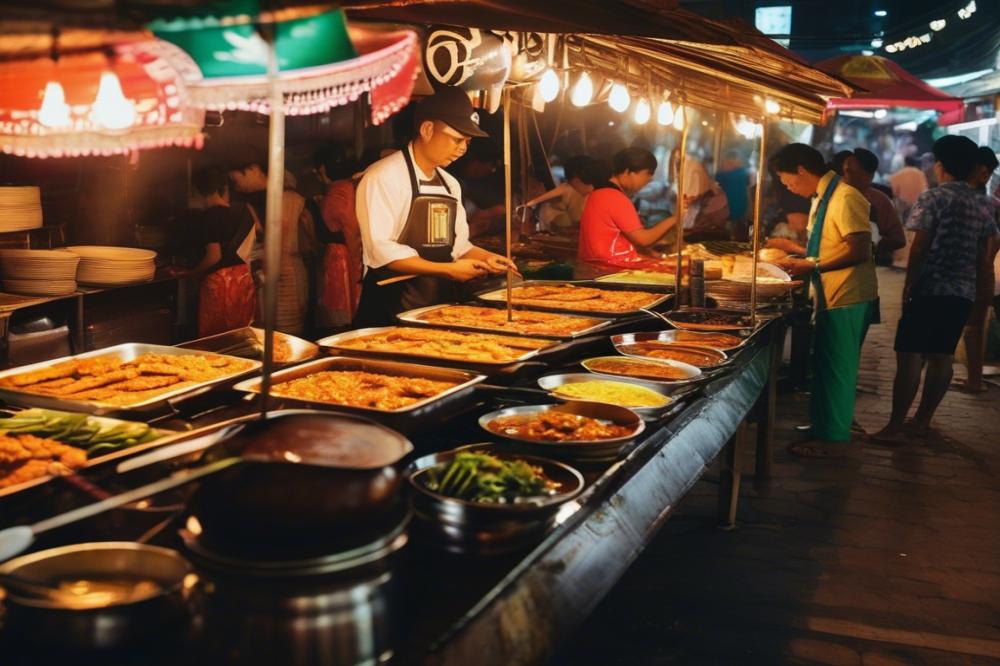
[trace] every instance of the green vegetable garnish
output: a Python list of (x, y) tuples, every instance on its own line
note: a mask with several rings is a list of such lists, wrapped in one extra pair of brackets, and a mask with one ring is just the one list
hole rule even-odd
[(520, 498), (555, 494), (559, 484), (545, 477), (541, 469), (533, 466), (522, 460), (507, 461), (485, 453), (462, 452), (456, 455), (449, 463), (428, 470), (426, 486), (431, 490), (448, 496), (470, 501), (492, 503), (502, 503), (513, 502)]

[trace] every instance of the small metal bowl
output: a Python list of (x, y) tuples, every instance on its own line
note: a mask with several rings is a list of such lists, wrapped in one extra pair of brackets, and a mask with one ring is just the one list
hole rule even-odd
[(656, 379), (648, 377), (638, 377), (631, 375), (614, 373), (595, 369), (597, 362), (604, 360), (622, 361), (622, 356), (606, 356), (587, 359), (581, 362), (582, 366), (592, 374), (611, 379), (630, 378), (661, 385), (668, 386), (687, 384), (700, 379), (702, 375), (702, 370), (695, 366), (685, 363), (668, 359), (659, 359), (623, 354), (628, 361), (642, 365), (657, 366), (669, 366), (684, 372), (686, 376), (678, 380)]
[(159, 588), (157, 593), (136, 599), (80, 608), (21, 592), (14, 585), (6, 588), (7, 633), (26, 643), (51, 649), (86, 652), (116, 649), (152, 640), (173, 640), (171, 632), (178, 636), (190, 618), (187, 602), (188, 594), (197, 580), (190, 564), (174, 550), (129, 542), (99, 542), (78, 544), (41, 551), (10, 560), (0, 567), (1, 573), (54, 586), (64, 580), (152, 580)]
[[(573, 401), (554, 405), (536, 405), (512, 407), (492, 412), (479, 418), (479, 425), (492, 436), (500, 437), (518, 443), (527, 449), (582, 462), (602, 462), (617, 459), (628, 443), (632, 441), (645, 430), (645, 424), (639, 416), (630, 409), (603, 403), (584, 401)], [(629, 434), (619, 437), (596, 440), (548, 441), (528, 439), (493, 430), (488, 426), (497, 419), (514, 416), (528, 417), (545, 413), (555, 411), (593, 418), (630, 428)]]
[[(411, 463), (407, 470), (407, 476), (412, 495), (414, 514), (422, 524), (423, 530), (444, 543), (448, 550), (494, 553), (506, 552), (523, 546), (540, 537), (551, 525), (560, 507), (578, 496), (584, 490), (585, 482), (581, 473), (569, 465), (545, 458), (506, 452), (492, 444), (475, 444), (422, 457)], [(457, 454), (466, 452), (482, 452), (507, 460), (519, 459), (542, 468), (547, 477), (561, 484), (559, 493), (527, 501), (504, 504), (477, 503), (442, 495), (427, 488), (423, 480), (428, 470), (451, 461)]]
[[(658, 407), (633, 407), (627, 408), (641, 416), (649, 418), (659, 418), (672, 408), (676, 390), (673, 385), (661, 384), (624, 377), (605, 378), (589, 373), (562, 373), (540, 377), (537, 381), (540, 387), (550, 393), (554, 398), (566, 401), (575, 401), (571, 398), (564, 398), (555, 393), (556, 389), (567, 384), (595, 381), (611, 381), (636, 385), (650, 390), (668, 398), (668, 404)], [(595, 400), (585, 402), (594, 402), (598, 404), (610, 404)], [(681, 388), (683, 384), (676, 387)]]

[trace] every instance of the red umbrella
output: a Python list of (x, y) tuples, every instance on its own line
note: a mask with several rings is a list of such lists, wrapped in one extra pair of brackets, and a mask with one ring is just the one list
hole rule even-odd
[(905, 107), (936, 110), (943, 113), (962, 109), (962, 101), (928, 85), (892, 61), (880, 56), (849, 55), (835, 58), (816, 63), (815, 67), (823, 71), (846, 80), (863, 90), (851, 98), (833, 98), (828, 101), (827, 109), (864, 109), (894, 107)]

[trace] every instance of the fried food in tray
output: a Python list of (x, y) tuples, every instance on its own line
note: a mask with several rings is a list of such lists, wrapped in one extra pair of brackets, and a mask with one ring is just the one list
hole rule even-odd
[(588, 400), (631, 408), (662, 408), (671, 402), (670, 398), (647, 388), (633, 384), (614, 381), (598, 380), (589, 380), (575, 383), (567, 383), (552, 390), (553, 395), (561, 398), (577, 400)]
[(641, 308), (651, 307), (663, 299), (663, 294), (642, 291), (601, 289), (569, 284), (554, 284), (552, 285), (535, 285), (516, 287), (512, 289), (512, 304), (520, 306), (532, 306), (579, 311), (626, 313), (637, 311)]
[(683, 309), (669, 313), (668, 319), (674, 326), (681, 329), (696, 330), (732, 330), (753, 327), (752, 318), (748, 315), (738, 312), (729, 312), (721, 310), (703, 309), (691, 309), (687, 310)]
[(196, 384), (242, 373), (254, 367), (254, 363), (243, 359), (209, 354), (170, 355), (153, 353), (144, 353), (127, 362), (115, 354), (65, 361), (50, 367), (19, 374), (9, 375), (0, 380), (0, 387), (62, 399), (97, 402), (118, 406), (128, 406), (154, 397), (159, 394)]
[(338, 348), (384, 353), (425, 356), (476, 363), (503, 363), (516, 362), (528, 353), (537, 351), (553, 344), (552, 340), (496, 335), (481, 333), (410, 327), (397, 327), (389, 330), (339, 341), (335, 344)]
[(312, 374), (274, 385), (271, 390), (272, 395), (302, 400), (376, 409), (388, 411), (400, 409), (436, 396), (458, 385), (458, 382), (442, 381), (413, 377), (404, 377), (361, 371), (321, 371)]
[(623, 376), (656, 381), (680, 381), (690, 378), (689, 372), (682, 367), (667, 364), (623, 358), (598, 358), (589, 360), (584, 365), (589, 371), (597, 373)]
[(675, 334), (674, 340), (679, 343), (708, 347), (724, 351), (738, 347), (743, 343), (745, 339), (731, 334), (716, 332), (706, 332), (700, 333), (681, 330), (677, 330)]
[(697, 367), (701, 369), (712, 368), (725, 363), (727, 359), (723, 354), (713, 349), (699, 349), (695, 347), (653, 340), (651, 341), (643, 341), (621, 346), (620, 351), (625, 354), (656, 359), (663, 359), (677, 361)]
[(512, 321), (508, 322), (506, 310), (502, 309), (464, 305), (449, 305), (424, 312), (419, 316), (419, 320), (431, 324), (456, 327), (485, 329), (525, 335), (570, 336), (593, 327), (601, 321), (592, 318), (526, 310), (513, 310)]
[(0, 435), (0, 488), (8, 487), (53, 474), (66, 474), (85, 465), (87, 461), (87, 451), (51, 439), (41, 438), (28, 434)]
[(632, 434), (636, 428), (616, 424), (585, 416), (550, 410), (539, 414), (505, 416), (493, 420), (486, 425), (487, 429), (496, 434), (523, 440), (550, 442), (579, 441), (593, 441), (625, 437)]

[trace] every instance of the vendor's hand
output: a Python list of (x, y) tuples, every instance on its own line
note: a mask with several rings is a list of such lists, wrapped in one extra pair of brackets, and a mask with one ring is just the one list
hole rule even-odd
[(487, 262), (471, 259), (458, 259), (449, 265), (447, 269), (447, 274), (450, 279), (459, 282), (464, 282), (481, 277), (490, 272)]
[(490, 255), (485, 261), (489, 271), (494, 274), (506, 272), (508, 269), (513, 270), (514, 273), (519, 275), (516, 265), (505, 257), (498, 255)]
[(793, 276), (805, 275), (813, 272), (816, 266), (815, 262), (805, 259), (787, 257), (774, 263)]
[(787, 238), (772, 238), (767, 241), (765, 247), (768, 248), (778, 249), (789, 253), (794, 254), (800, 251), (799, 245), (792, 240)]

